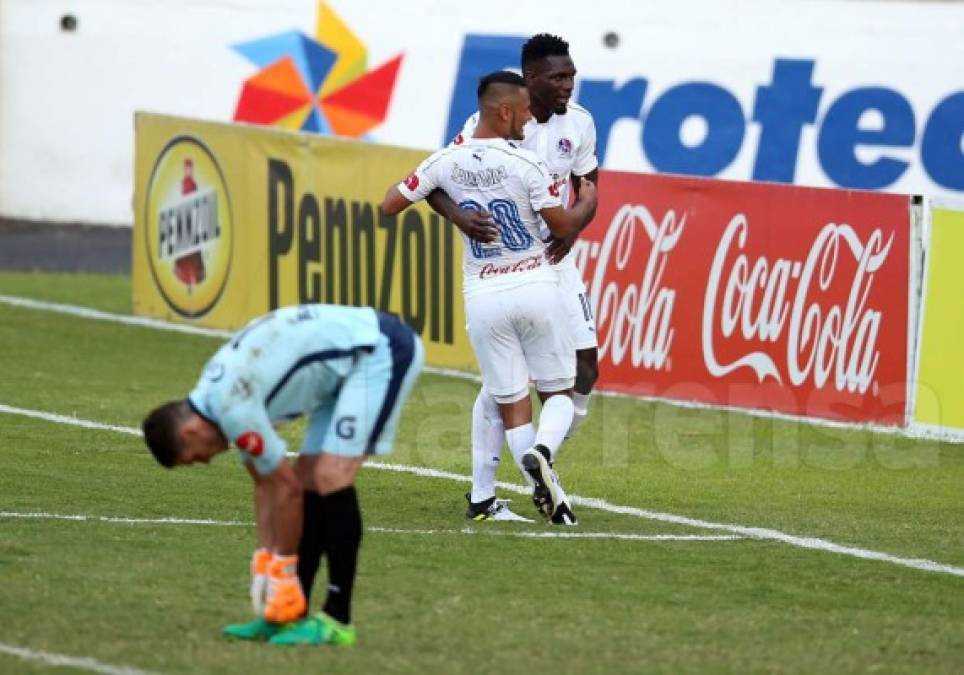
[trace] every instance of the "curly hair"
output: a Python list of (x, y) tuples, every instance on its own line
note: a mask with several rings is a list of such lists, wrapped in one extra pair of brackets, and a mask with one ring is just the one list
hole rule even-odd
[(560, 37), (546, 33), (541, 33), (531, 37), (531, 38), (523, 44), (521, 55), (521, 65), (524, 72), (527, 66), (551, 56), (569, 56), (569, 44)]

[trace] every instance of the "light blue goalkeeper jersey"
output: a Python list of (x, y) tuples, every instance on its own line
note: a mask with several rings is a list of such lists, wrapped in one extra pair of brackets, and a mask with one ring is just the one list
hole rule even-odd
[(279, 309), (254, 320), (240, 331), (209, 360), (199, 381), (188, 397), (188, 403), (198, 414), (217, 425), (225, 436), (262, 475), (273, 472), (286, 455), (287, 445), (274, 429), (277, 424), (335, 404), (341, 387), (357, 360), (389, 342), (379, 325), (389, 315), (381, 315), (372, 309), (326, 305), (304, 305)]

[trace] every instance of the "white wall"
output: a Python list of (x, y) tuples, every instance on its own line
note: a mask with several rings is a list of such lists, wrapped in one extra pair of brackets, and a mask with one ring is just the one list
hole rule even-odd
[[(483, 5), (426, 0), (331, 0), (333, 8), (369, 47), (369, 68), (404, 52), (404, 60), (387, 120), (371, 134), (373, 140), (429, 149), (443, 142), (465, 33), (527, 35), (544, 30), (567, 37), (582, 79), (623, 82), (637, 77), (647, 82), (639, 116), (614, 123), (605, 160), (606, 168), (651, 171), (654, 163), (639, 140), (654, 102), (679, 83), (706, 82), (733, 95), (741, 107), (746, 133), (737, 153), (715, 176), (749, 180), (759, 148), (760, 125), (752, 121), (758, 90), (770, 82), (776, 58), (813, 61), (812, 84), (823, 89), (813, 124), (803, 126), (794, 180), (810, 185), (835, 185), (818, 156), (818, 142), (830, 106), (845, 92), (870, 86), (888, 88), (910, 104), (914, 117), (912, 139), (902, 147), (857, 147), (857, 159), (867, 165), (884, 156), (909, 164), (885, 190), (963, 196), (964, 189), (950, 188), (929, 176), (920, 154), (924, 126), (939, 100), (964, 89), (964, 3), (774, 0), (664, 0), (640, 2), (556, 0), (550, 13), (543, 2), (491, 0)], [(133, 111), (146, 110), (217, 120), (231, 120), (242, 82), (256, 71), (230, 45), (288, 30), (314, 34), (316, 2), (307, 0), (0, 0), (0, 215), (36, 219), (131, 224)], [(698, 146), (706, 125), (695, 116), (683, 125), (683, 139)], [(870, 112), (861, 117), (859, 128), (872, 130), (882, 124), (881, 114)], [(59, 18), (69, 12), (79, 19), (76, 32), (62, 32)], [(612, 30), (622, 38), (617, 49), (603, 47), (602, 35)]]

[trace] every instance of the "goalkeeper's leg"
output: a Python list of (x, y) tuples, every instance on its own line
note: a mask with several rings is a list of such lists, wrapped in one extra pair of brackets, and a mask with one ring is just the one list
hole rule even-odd
[(299, 545), (297, 574), (306, 598), (310, 602), (313, 584), (324, 552), (323, 535), (322, 531), (324, 518), (322, 496), (314, 490), (306, 490), (304, 497), (303, 530)]

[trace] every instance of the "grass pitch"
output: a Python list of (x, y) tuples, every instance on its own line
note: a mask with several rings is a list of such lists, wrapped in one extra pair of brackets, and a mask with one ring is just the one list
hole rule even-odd
[[(964, 673), (964, 577), (794, 546), (770, 539), (676, 540), (531, 538), (515, 535), (560, 533), (542, 523), (467, 524), (463, 518), (465, 482), (374, 468), (363, 470), (358, 486), (366, 525), (354, 609), (360, 640), (356, 649), (279, 648), (221, 640), (220, 625), (247, 617), (247, 563), (253, 543), (249, 478), (227, 454), (210, 465), (167, 472), (156, 466), (137, 436), (0, 413), (0, 613), (0, 672), (51, 672), (55, 667), (12, 655), (9, 648), (69, 656), (156, 673), (593, 673)], [(569, 492), (618, 505), (723, 524), (758, 527), (898, 556), (964, 567), (964, 447), (612, 398), (595, 397), (588, 422), (561, 455), (558, 466)], [(150, 406), (186, 394), (219, 341), (0, 305), (0, 404), (135, 428)], [(396, 451), (386, 462), (469, 475), (468, 431), (476, 384), (426, 373), (405, 411)], [(0, 274), (0, 293), (72, 303), (119, 313), (129, 312), (129, 281), (120, 277)], [(579, 532), (643, 535), (727, 535), (720, 531), (581, 506)], [(535, 515), (526, 498), (508, 493), (517, 512)], [(499, 479), (522, 484), (510, 462), (504, 460)], [(162, 519), (210, 519), (210, 524), (135, 522)], [(55, 519), (51, 515), (88, 516), (83, 520)]]

